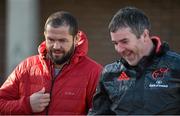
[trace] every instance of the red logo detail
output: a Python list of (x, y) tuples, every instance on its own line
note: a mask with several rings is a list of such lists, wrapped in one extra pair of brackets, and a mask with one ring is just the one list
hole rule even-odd
[(163, 67), (165, 68), (161, 68), (157, 70), (156, 70), (152, 73), (152, 77), (155, 79), (159, 78), (163, 78), (165, 73), (169, 71), (169, 68)]
[(119, 77), (118, 76), (118, 80), (129, 80), (130, 79), (124, 71), (123, 71)]

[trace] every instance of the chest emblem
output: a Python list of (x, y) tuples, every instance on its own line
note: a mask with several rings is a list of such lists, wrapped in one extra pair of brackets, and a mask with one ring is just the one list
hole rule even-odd
[(169, 68), (164, 67), (156, 70), (152, 73), (152, 77), (156, 80), (159, 78), (164, 78), (165, 72), (166, 74), (169, 70)]
[(123, 71), (118, 78), (118, 80), (129, 80), (130, 79), (124, 71)]
[(163, 78), (164, 78), (167, 73), (168, 71), (169, 73), (169, 68), (164, 67), (156, 70), (152, 73), (152, 77), (155, 81), (155, 83), (150, 83), (149, 86), (151, 88), (168, 88), (168, 84), (165, 82)]

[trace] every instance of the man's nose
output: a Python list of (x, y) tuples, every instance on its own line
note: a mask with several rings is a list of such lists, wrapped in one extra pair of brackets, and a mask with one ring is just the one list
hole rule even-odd
[(125, 51), (125, 47), (124, 47), (120, 45), (118, 45), (117, 48), (118, 53), (121, 53)]
[(55, 42), (53, 47), (55, 48), (53, 49), (57, 49), (61, 48), (61, 43), (57, 41)]

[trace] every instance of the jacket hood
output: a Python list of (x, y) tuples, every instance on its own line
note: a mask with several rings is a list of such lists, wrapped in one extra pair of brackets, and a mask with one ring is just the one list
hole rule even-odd
[(151, 38), (151, 39), (153, 42), (155, 46), (155, 51), (156, 55), (161, 55), (168, 51), (169, 50), (169, 46), (167, 42), (163, 41), (162, 43), (161, 40), (159, 37), (155, 36), (154, 36), (152, 37)]
[(155, 36), (154, 36), (152, 37), (151, 38), (151, 39), (155, 45), (155, 52), (158, 53), (159, 53), (161, 49), (162, 43), (159, 37)]
[[(72, 57), (71, 61), (77, 61), (80, 56), (84, 56), (87, 55), (88, 51), (88, 40), (86, 35), (83, 31), (79, 31), (78, 33), (79, 39), (79, 41), (77, 45), (76, 46), (75, 51)], [(44, 40), (39, 46), (38, 48), (38, 52), (40, 56), (41, 59), (45, 59), (46, 57), (47, 52), (46, 48), (46, 44)]]

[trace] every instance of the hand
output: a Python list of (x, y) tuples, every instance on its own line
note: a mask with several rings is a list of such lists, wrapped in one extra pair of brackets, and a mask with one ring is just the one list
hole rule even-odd
[(48, 105), (50, 101), (50, 94), (49, 93), (45, 93), (45, 88), (44, 87), (39, 91), (37, 92), (32, 94), (30, 97), (30, 104), (33, 112), (40, 112), (44, 110), (47, 105), (48, 107)]

